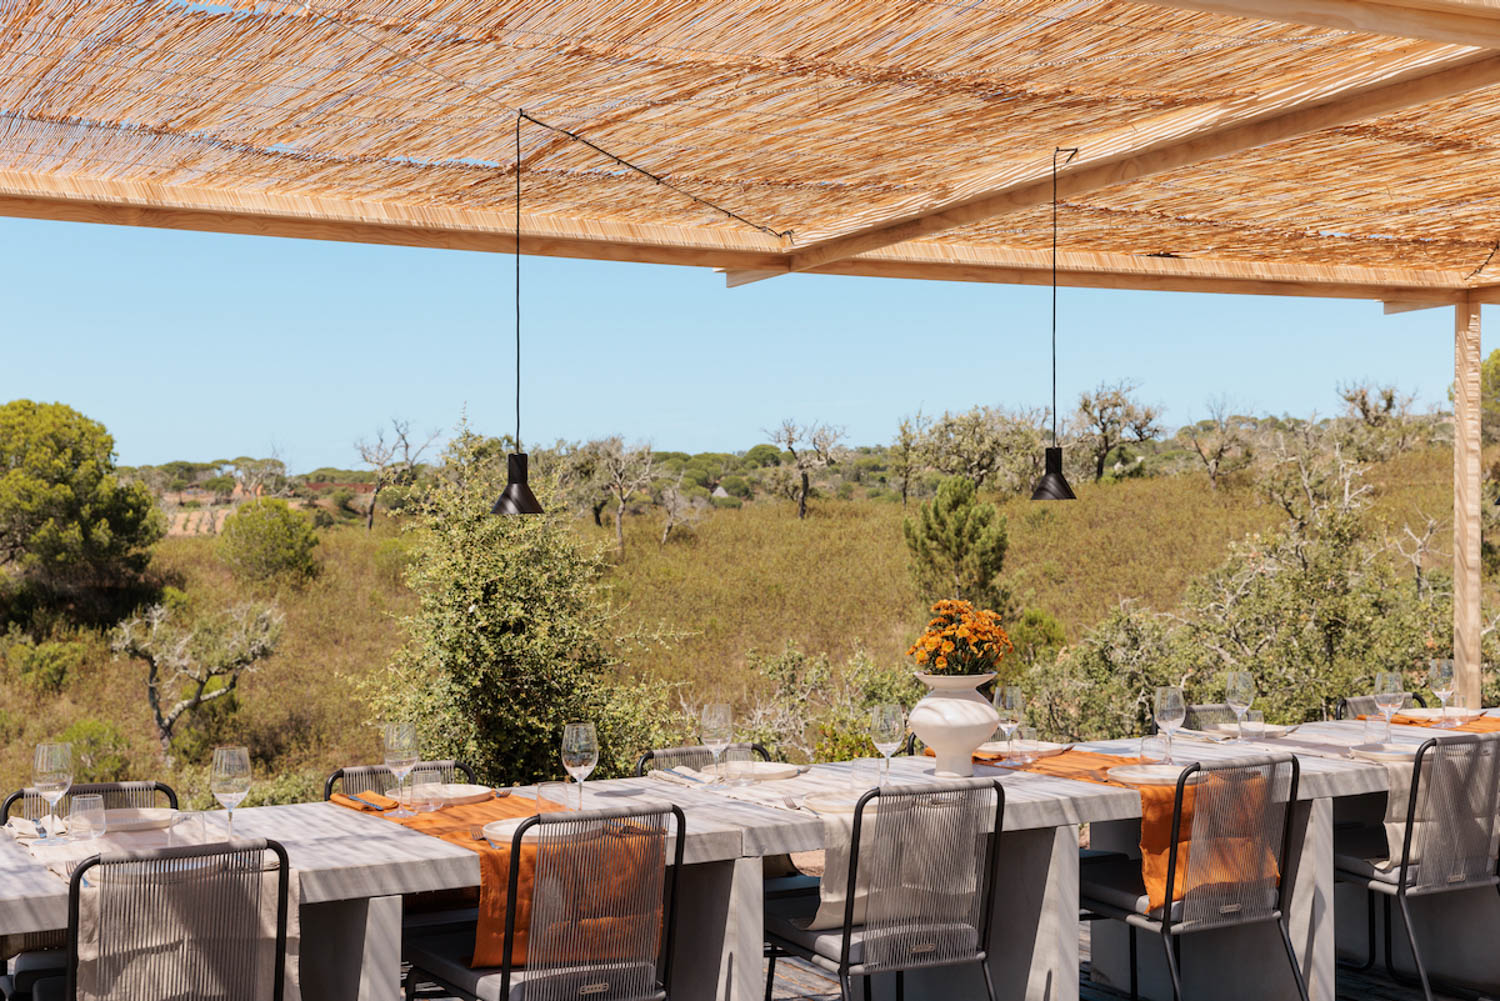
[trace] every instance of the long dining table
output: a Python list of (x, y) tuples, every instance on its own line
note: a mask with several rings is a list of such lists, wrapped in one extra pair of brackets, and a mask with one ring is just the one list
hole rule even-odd
[[(233, 818), (236, 836), (275, 838), (285, 846), (299, 881), (301, 996), (320, 1001), (393, 1001), (400, 996), (401, 927), (404, 895), (477, 886), (480, 868), (475, 852), (379, 818), (327, 802), (239, 809)], [(676, 803), (685, 812), (687, 837), (680, 888), (673, 996), (684, 1001), (745, 1001), (763, 996), (763, 858), (824, 848), (825, 824), (790, 796), (747, 801), (715, 786), (688, 787), (648, 777), (586, 782), (584, 806), (601, 807), (653, 801)], [(1131, 788), (1066, 779), (999, 766), (976, 765), (976, 774), (998, 779), (1007, 794), (988, 963), (1001, 1000), (1057, 1001), (1079, 997), (1079, 838), (1086, 824), (1092, 847), (1138, 853), (1141, 796)], [(1298, 755), (1302, 774), (1286, 877), (1292, 882), (1288, 922), (1299, 961), (1314, 1001), (1333, 1001), (1337, 944), (1357, 953), (1365, 945), (1363, 900), (1339, 896), (1346, 918), (1335, 926), (1333, 856), (1335, 813), (1349, 806), (1366, 812), (1388, 792), (1387, 768), (1338, 753), (1338, 746), (1359, 742), (1362, 722), (1306, 724), (1290, 737), (1231, 744), (1178, 739), (1173, 752), (1179, 764), (1282, 751)], [(1274, 929), (1263, 926), (1198, 933), (1183, 952), (1188, 991), (1221, 999), (1296, 997), (1283, 949)], [(0, 936), (61, 929), (66, 925), (67, 884), (9, 837), (0, 837)], [(1490, 892), (1422, 912), (1443, 927), (1447, 938), (1434, 952), (1435, 965), (1480, 983), (1500, 982), (1500, 958), (1485, 943), (1500, 919), (1500, 895)], [(906, 987), (912, 998), (984, 997), (979, 970), (953, 967), (908, 975)], [(1097, 982), (1129, 984), (1125, 938), (1100, 922), (1092, 937), (1092, 976)], [(847, 788), (869, 774), (847, 762), (813, 766), (804, 781)], [(890, 782), (903, 784), (935, 781), (931, 757), (893, 758)], [(1141, 949), (1143, 997), (1164, 996), (1164, 969)], [(1136, 754), (1137, 740), (1080, 743), (1081, 749), (1124, 756)], [(1432, 734), (1421, 728), (1396, 727), (1398, 738), (1414, 742)], [(222, 813), (210, 813), (210, 824), (222, 824)]]

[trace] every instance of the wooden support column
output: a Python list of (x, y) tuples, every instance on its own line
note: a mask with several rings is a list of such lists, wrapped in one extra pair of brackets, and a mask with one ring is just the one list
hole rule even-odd
[(1454, 422), (1454, 529), (1453, 552), (1454, 595), (1454, 650), (1456, 691), (1461, 705), (1480, 706), (1481, 676), (1481, 517), (1482, 493), (1480, 403), (1481, 352), (1480, 347), (1480, 303), (1471, 297), (1456, 307), (1455, 339)]

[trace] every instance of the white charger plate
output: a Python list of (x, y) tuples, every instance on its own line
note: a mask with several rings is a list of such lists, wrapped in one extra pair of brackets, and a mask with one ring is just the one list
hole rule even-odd
[[(807, 794), (802, 803), (804, 808), (819, 814), (853, 814), (861, 794), (828, 792)], [(866, 811), (867, 815), (872, 812), (873, 804)]]
[[(1019, 739), (1014, 741), (1014, 752), (1028, 754), (1034, 757), (1045, 757), (1058, 755), (1070, 749), (1073, 745), (1034, 740)], [(1003, 755), (1008, 753), (1008, 743), (1003, 741), (993, 741), (980, 745), (978, 751), (988, 754), (996, 754)]]
[[(493, 821), (483, 826), (482, 833), (489, 840), (498, 844), (503, 844), (511, 842), (517, 829), (529, 817), (516, 817)], [(527, 832), (526, 839), (530, 840), (536, 836), (536, 829)]]
[(494, 791), (491, 787), (479, 785), (459, 783), (440, 784), (435, 788), (443, 806), (460, 805), (481, 802), (494, 798)]
[(1110, 780), (1124, 784), (1153, 786), (1176, 785), (1180, 778), (1184, 767), (1179, 765), (1136, 763), (1109, 768), (1106, 774)]
[(1353, 757), (1365, 760), (1380, 762), (1404, 761), (1413, 759), (1422, 744), (1410, 743), (1377, 743), (1356, 745), (1349, 748), (1349, 754)]
[[(1205, 732), (1232, 738), (1239, 736), (1239, 727), (1237, 723), (1214, 723), (1206, 725)], [(1292, 729), (1291, 725), (1263, 724), (1261, 737), (1280, 737), (1285, 735)], [(1255, 739), (1250, 735), (1247, 729), (1247, 739)]]
[(749, 779), (754, 782), (766, 782), (783, 780), (796, 777), (802, 771), (797, 765), (770, 761), (745, 761), (725, 765), (726, 774), (731, 778)]
[(108, 833), (155, 830), (170, 827), (176, 818), (178, 812), (169, 808), (119, 808), (105, 810), (105, 826)]
[(1461, 710), (1456, 708), (1450, 708), (1445, 715), (1444, 711), (1439, 708), (1426, 708), (1416, 707), (1397, 711), (1396, 715), (1411, 719), (1434, 723), (1444, 722), (1456, 725), (1460, 725), (1474, 721), (1484, 716), (1484, 710)]

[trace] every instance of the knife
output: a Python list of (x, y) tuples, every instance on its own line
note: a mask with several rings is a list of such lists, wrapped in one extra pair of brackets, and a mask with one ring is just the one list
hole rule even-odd
[(377, 812), (381, 812), (389, 808), (379, 806), (373, 802), (355, 794), (345, 793), (344, 795), (349, 799), (359, 803)]

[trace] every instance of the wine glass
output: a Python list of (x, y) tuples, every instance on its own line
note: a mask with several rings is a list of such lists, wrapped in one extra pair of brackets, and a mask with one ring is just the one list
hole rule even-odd
[(732, 740), (732, 710), (728, 704), (717, 703), (707, 705), (702, 709), (700, 725), (703, 744), (712, 751), (716, 776), (719, 771), (719, 759), (724, 749)]
[(1452, 697), (1454, 689), (1454, 662), (1450, 659), (1431, 659), (1428, 673), (1430, 686), (1434, 694), (1439, 698), (1441, 705), (1441, 719), (1439, 725), (1444, 727), (1448, 726), (1447, 711), (1449, 701)]
[(877, 704), (871, 711), (870, 733), (873, 745), (884, 756), (883, 775), (885, 780), (889, 781), (890, 758), (900, 746), (906, 735), (906, 724), (904, 712), (901, 706), (896, 704)]
[[(70, 743), (45, 742), (37, 745), (34, 752), (33, 771), (33, 785), (37, 792), (48, 805), (48, 816), (54, 819), (51, 826), (56, 829), (56, 806), (72, 785), (72, 753)], [(43, 824), (43, 836), (34, 844), (45, 845), (56, 845), (64, 843), (64, 839), (48, 831)]]
[(1024, 698), (1020, 686), (997, 686), (993, 698), (993, 704), (999, 718), (998, 726), (1005, 735), (1007, 743), (1007, 760), (1013, 757), (1014, 734), (1023, 722), (1024, 710)]
[(1154, 699), (1154, 718), (1159, 730), (1167, 737), (1165, 763), (1172, 764), (1172, 743), (1175, 733), (1184, 723), (1186, 716), (1186, 705), (1182, 689), (1176, 686), (1156, 687)]
[(1392, 741), (1392, 717), (1405, 701), (1406, 693), (1402, 676), (1395, 672), (1380, 672), (1375, 675), (1374, 702), (1385, 718), (1386, 726), (1386, 742)]
[(578, 810), (583, 810), (583, 786), (585, 779), (597, 766), (599, 749), (595, 727), (593, 723), (570, 723), (565, 725), (562, 741), (561, 754), (563, 766), (578, 784)]
[(1244, 741), (1244, 717), (1254, 701), (1256, 689), (1253, 677), (1249, 671), (1231, 671), (1226, 673), (1225, 686), (1227, 704), (1236, 715), (1239, 729), (1238, 740)]
[(384, 763), (397, 780), (397, 791), (398, 809), (385, 815), (392, 817), (410, 817), (416, 815), (402, 801), (401, 794), (405, 779), (420, 759), (415, 724), (395, 722), (384, 725)]
[(227, 838), (233, 838), (232, 822), (233, 810), (247, 797), (251, 782), (251, 772), (248, 748), (241, 746), (221, 746), (214, 749), (211, 768), (210, 787), (216, 799), (227, 810)]

